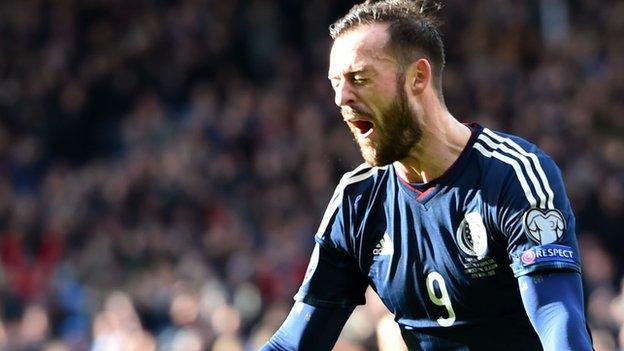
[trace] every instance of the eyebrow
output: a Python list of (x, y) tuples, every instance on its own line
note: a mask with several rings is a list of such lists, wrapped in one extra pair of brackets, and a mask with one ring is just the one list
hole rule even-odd
[[(343, 73), (347, 76), (353, 76), (357, 74), (366, 73), (367, 73), (373, 70), (372, 69), (369, 65), (367, 65), (363, 67), (362, 68), (351, 71), (350, 71)], [(337, 79), (340, 74), (332, 76), (328, 76), (329, 81), (330, 80)]]

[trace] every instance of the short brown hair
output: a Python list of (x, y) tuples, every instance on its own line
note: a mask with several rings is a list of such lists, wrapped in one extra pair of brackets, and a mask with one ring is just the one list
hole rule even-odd
[(439, 3), (423, 0), (368, 0), (363, 3), (353, 6), (347, 14), (332, 24), (329, 28), (330, 36), (334, 40), (341, 35), (361, 25), (377, 23), (387, 23), (389, 36), (387, 47), (403, 68), (419, 58), (424, 57), (429, 61), (432, 67), (434, 83), (440, 96), (442, 96), (442, 73), (445, 62), (444, 47), (438, 27), (441, 23), (431, 14), (441, 8)]

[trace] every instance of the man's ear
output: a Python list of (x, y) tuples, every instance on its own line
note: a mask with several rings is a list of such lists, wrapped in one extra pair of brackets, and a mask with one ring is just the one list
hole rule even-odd
[(420, 95), (425, 89), (429, 84), (431, 80), (431, 66), (428, 60), (424, 58), (421, 58), (413, 62), (412, 62), (408, 68), (406, 76), (406, 82), (408, 91), (415, 95)]

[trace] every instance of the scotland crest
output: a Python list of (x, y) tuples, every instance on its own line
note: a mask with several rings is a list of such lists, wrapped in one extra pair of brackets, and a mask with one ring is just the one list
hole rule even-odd
[(531, 239), (543, 245), (552, 243), (561, 238), (565, 230), (566, 224), (561, 212), (556, 209), (545, 210), (537, 208), (533, 208), (525, 212), (524, 219), (524, 223), (525, 231)]
[(487, 252), (488, 246), (488, 241), (486, 229), (481, 216), (478, 212), (469, 212), (471, 213), (466, 213), (464, 218), (457, 229), (456, 237), (459, 248), (465, 253), (471, 256), (484, 257)]

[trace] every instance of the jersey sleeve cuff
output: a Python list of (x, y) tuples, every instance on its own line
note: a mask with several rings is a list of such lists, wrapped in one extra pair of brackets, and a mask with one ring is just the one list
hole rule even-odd
[(303, 302), (310, 305), (317, 307), (327, 307), (332, 308), (339, 307), (344, 308), (353, 307), (359, 305), (364, 305), (366, 302), (364, 298), (358, 300), (350, 299), (346, 299), (330, 301), (322, 299), (314, 298), (316, 297), (304, 293), (300, 291), (294, 296), (294, 300), (298, 302)]
[(536, 272), (550, 271), (557, 270), (564, 270), (573, 271), (581, 273), (581, 269), (579, 264), (571, 263), (553, 262), (530, 266), (528, 267), (523, 267), (520, 265), (511, 265), (515, 278)]

